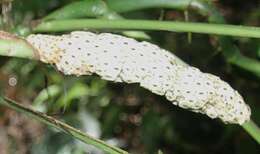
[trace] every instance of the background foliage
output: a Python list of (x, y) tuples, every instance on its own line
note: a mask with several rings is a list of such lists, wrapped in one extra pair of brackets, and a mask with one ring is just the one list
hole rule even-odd
[[(235, 125), (226, 125), (217, 120), (211, 120), (205, 116), (180, 109), (174, 106), (163, 98), (155, 95), (134, 84), (129, 85), (106, 82), (94, 76), (86, 76), (78, 77), (62, 75), (51, 66), (47, 66), (40, 63), (21, 59), (0, 57), (0, 93), (24, 103), (32, 105), (37, 109), (62, 120), (92, 135), (133, 153), (157, 153), (159, 149), (165, 153), (192, 153), (196, 154), (211, 153), (228, 153), (241, 154), (246, 153), (255, 154), (259, 153), (259, 145), (239, 127)], [(227, 81), (244, 96), (247, 103), (251, 106), (254, 120), (260, 125), (260, 98), (259, 93), (260, 89), (259, 78), (254, 72), (230, 64), (225, 54), (222, 54), (215, 36), (192, 34), (192, 40), (186, 33), (152, 32), (146, 32), (151, 37), (149, 41), (171, 51), (188, 63), (199, 68), (205, 72), (209, 72), (218, 75), (223, 79)], [(14, 153), (23, 154), (28, 153), (43, 154), (47, 153), (52, 154), (78, 154), (90, 152), (95, 153), (102, 153), (95, 148), (87, 146), (76, 140), (52, 129), (48, 129), (36, 121), (27, 118), (13, 111), (0, 107), (0, 154)], [(15, 32), (20, 35), (24, 35), (29, 32), (28, 25), (33, 20), (43, 18), (51, 12), (75, 1), (73, 0), (14, 0), (13, 5), (13, 27), (9, 27), (11, 31)], [(260, 17), (258, 0), (247, 1), (230, 0), (228, 1), (220, 0), (213, 3), (229, 24), (253, 25), (259, 27)], [(185, 21), (185, 14), (182, 10), (155, 8), (150, 8), (120, 14), (125, 18)], [(259, 61), (260, 55), (259, 39), (235, 38), (234, 42), (239, 48), (241, 53), (251, 58)], [(188, 10), (189, 21), (206, 22), (207, 19), (195, 10)], [(97, 32), (108, 31), (108, 30), (93, 30)], [(109, 32), (122, 32), (109, 30)], [(90, 18), (100, 17), (97, 15)]]

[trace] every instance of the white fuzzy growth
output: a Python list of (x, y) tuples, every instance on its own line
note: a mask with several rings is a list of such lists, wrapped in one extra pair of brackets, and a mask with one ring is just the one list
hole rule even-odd
[(133, 39), (117, 35), (107, 33), (99, 34), (77, 31), (70, 34), (60, 36), (40, 35), (30, 35), (27, 39), (39, 52), (41, 61), (48, 63), (55, 64), (58, 69), (65, 74), (70, 75), (90, 75), (94, 73), (99, 75), (103, 79), (116, 82), (136, 83), (158, 95), (163, 95), (174, 104), (187, 109), (205, 114), (212, 118), (218, 118), (227, 123), (235, 123), (242, 124), (250, 119), (250, 108), (244, 102), (243, 98), (225, 82), (213, 75), (201, 72), (199, 69), (189, 66), (180, 61), (176, 56), (167, 51), (147, 42), (139, 42)]

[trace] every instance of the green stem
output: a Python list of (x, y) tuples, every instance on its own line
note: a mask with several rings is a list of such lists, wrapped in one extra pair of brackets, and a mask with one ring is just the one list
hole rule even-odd
[(247, 37), (260, 38), (260, 28), (258, 27), (240, 26), (232, 25), (216, 24), (183, 22), (162, 21), (140, 20), (114, 20), (90, 19), (73, 19), (69, 20), (59, 20), (44, 22), (35, 27), (34, 30), (36, 32), (51, 32), (64, 31), (68, 31), (87, 28), (102, 29), (106, 28), (113, 29), (126, 29), (149, 30), (160, 30), (180, 32), (188, 32), (197, 33), (210, 34), (227, 35), (234, 36)]
[(151, 8), (162, 8), (181, 9), (179, 10), (187, 9), (192, 2), (193, 0), (106, 0), (108, 6), (113, 10), (120, 13), (125, 12), (136, 10)]
[(100, 140), (94, 138), (86, 134), (81, 131), (74, 128), (58, 120), (46, 115), (45, 114), (34, 110), (17, 103), (11, 100), (4, 98), (0, 97), (0, 104), (4, 105), (13, 109), (17, 111), (21, 112), (38, 120), (39, 120), (44, 123), (74, 137), (78, 139), (87, 144), (90, 144), (111, 154), (127, 154), (129, 153), (125, 151), (115, 147), (111, 146), (104, 142)]
[(1, 31), (0, 32), (0, 55), (5, 56), (15, 57), (33, 59), (37, 59), (39, 58), (37, 53), (31, 45), (24, 40), (22, 39), (5, 32)]
[(260, 62), (257, 60), (250, 58), (247, 57), (239, 53), (238, 53), (232, 58), (231, 57), (227, 58), (228, 61), (234, 65), (244, 69), (253, 73), (258, 77), (260, 77)]
[(258, 126), (252, 121), (250, 121), (242, 125), (242, 126), (255, 140), (256, 141), (257, 141), (259, 145), (260, 143), (260, 130)]

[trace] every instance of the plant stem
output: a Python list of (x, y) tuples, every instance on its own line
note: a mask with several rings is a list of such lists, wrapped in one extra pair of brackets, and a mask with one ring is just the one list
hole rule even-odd
[(39, 59), (38, 53), (31, 45), (21, 38), (19, 38), (6, 32), (0, 31), (0, 55), (5, 56), (15, 57), (33, 59)]
[(74, 19), (69, 20), (58, 20), (54, 21), (44, 22), (35, 27), (34, 30), (36, 32), (47, 32), (68, 31), (88, 28), (101, 29), (107, 28), (110, 29), (127, 29), (150, 30), (160, 30), (180, 32), (188, 32), (197, 33), (210, 34), (227, 35), (234, 36), (247, 37), (260, 38), (260, 28), (258, 27), (241, 26), (231, 25), (216, 24), (183, 22), (162, 21), (140, 20), (113, 20), (91, 19)]
[(258, 126), (257, 126), (252, 120), (248, 122), (242, 125), (242, 126), (255, 140), (256, 141), (257, 141), (259, 145), (260, 143), (260, 130)]
[(229, 57), (229, 59), (227, 59), (231, 64), (232, 62), (232, 64), (244, 69), (253, 73), (258, 77), (260, 77), (260, 62), (257, 60), (255, 60), (251, 58), (249, 58), (239, 53), (237, 53), (233, 58)]
[(130, 11), (144, 9), (157, 7), (155, 8), (167, 8), (184, 9), (188, 8), (190, 4), (194, 0), (106, 0), (107, 3), (110, 8), (115, 11), (120, 13), (122, 12), (126, 12)]
[(100, 140), (94, 138), (86, 134), (79, 130), (64, 123), (45, 114), (34, 110), (24, 106), (6, 98), (4, 98), (0, 97), (0, 104), (4, 105), (22, 113), (32, 117), (39, 120), (44, 123), (74, 137), (75, 138), (76, 138), (87, 144), (90, 144), (111, 154), (127, 154), (129, 153), (125, 151), (116, 147), (114, 147)]

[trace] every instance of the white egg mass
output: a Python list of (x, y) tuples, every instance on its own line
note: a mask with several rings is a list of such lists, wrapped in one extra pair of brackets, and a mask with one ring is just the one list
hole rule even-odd
[(97, 34), (89, 32), (79, 31), (59, 36), (36, 34), (30, 35), (25, 39), (35, 47), (38, 51), (42, 62), (47, 63), (54, 64), (58, 70), (67, 75), (90, 75), (94, 73), (100, 76), (102, 79), (116, 82), (139, 83), (141, 87), (145, 88), (156, 94), (164, 96), (175, 105), (195, 112), (199, 112), (207, 115), (212, 118), (219, 118), (226, 123), (233, 123), (242, 124), (250, 119), (251, 112), (249, 107), (240, 95), (225, 82), (218, 77), (207, 73), (202, 73), (199, 69), (189, 66), (181, 61), (179, 58), (167, 51), (153, 44), (146, 42), (139, 42), (133, 39), (114, 34), (106, 33)]

